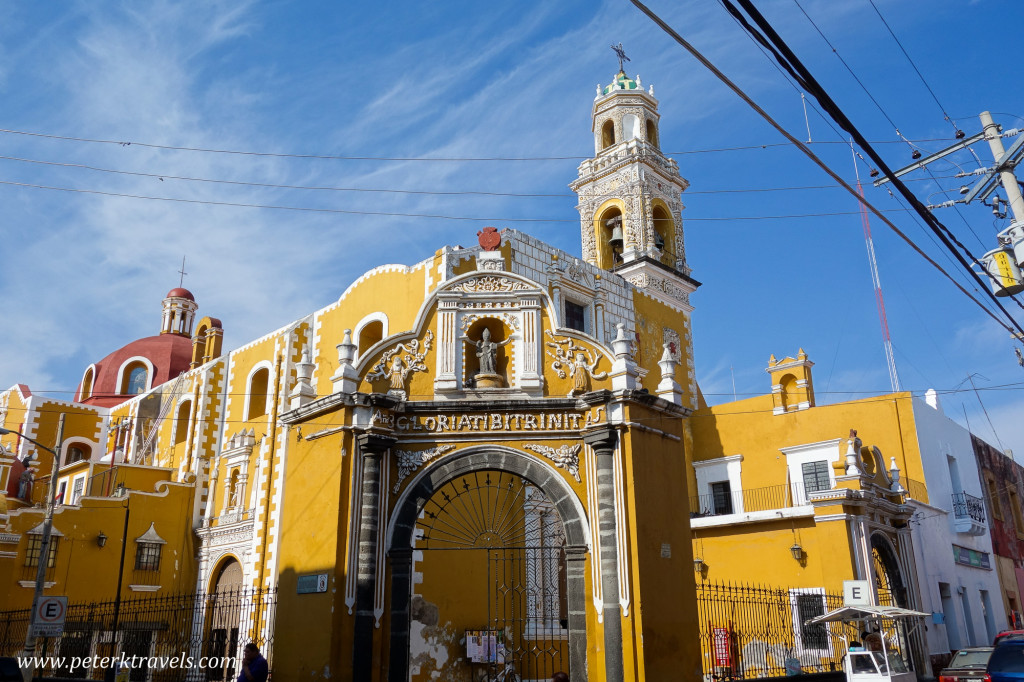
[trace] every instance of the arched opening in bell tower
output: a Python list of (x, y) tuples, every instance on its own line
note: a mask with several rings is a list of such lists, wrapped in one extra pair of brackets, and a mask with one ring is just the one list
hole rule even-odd
[(624, 224), (622, 210), (617, 206), (611, 206), (600, 214), (597, 221), (598, 266), (605, 269), (610, 269), (623, 262), (622, 254), (624, 243)]
[(632, 139), (639, 138), (641, 134), (641, 125), (639, 117), (634, 114), (627, 114), (622, 117), (623, 139), (627, 141)]
[(601, 150), (605, 149), (615, 144), (615, 133), (614, 122), (610, 119), (604, 122), (601, 129)]
[(661, 251), (660, 262), (673, 267), (675, 258), (674, 250), (674, 222), (671, 215), (664, 206), (655, 205), (652, 211), (654, 233), (654, 246)]
[(660, 149), (658, 138), (657, 125), (653, 120), (649, 119), (646, 122), (646, 138), (647, 142), (655, 147)]

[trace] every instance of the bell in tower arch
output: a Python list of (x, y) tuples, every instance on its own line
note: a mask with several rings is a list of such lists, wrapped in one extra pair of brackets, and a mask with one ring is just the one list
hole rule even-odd
[(605, 221), (605, 225), (609, 229), (610, 233), (608, 241), (610, 246), (614, 249), (621, 249), (623, 245), (622, 215), (615, 215)]

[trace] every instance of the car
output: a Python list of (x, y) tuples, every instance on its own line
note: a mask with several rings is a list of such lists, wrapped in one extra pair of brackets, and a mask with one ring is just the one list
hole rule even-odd
[(1000, 642), (1008, 640), (1024, 640), (1024, 630), (1006, 630), (999, 633), (994, 640), (993, 646), (997, 646)]
[(963, 682), (967, 680), (983, 680), (986, 674), (986, 667), (995, 647), (967, 647), (956, 652), (947, 666), (939, 674), (939, 682)]
[(1018, 639), (1004, 639), (993, 651), (986, 668), (985, 682), (1024, 682), (1024, 640)]

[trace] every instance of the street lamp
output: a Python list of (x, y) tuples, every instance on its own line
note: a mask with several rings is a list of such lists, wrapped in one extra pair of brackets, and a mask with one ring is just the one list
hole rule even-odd
[(56, 488), (56, 481), (63, 438), (65, 416), (62, 412), (59, 417), (56, 441), (56, 451), (17, 431), (0, 427), (0, 435), (15, 434), (53, 455), (53, 465), (48, 484), (43, 528), (37, 561), (37, 569), (28, 630), (25, 637), (24, 658), (27, 665), (21, 670), (25, 682), (31, 682), (34, 674), (34, 666), (36, 615), (37, 608), (44, 589), (46, 571), (48, 566)]

